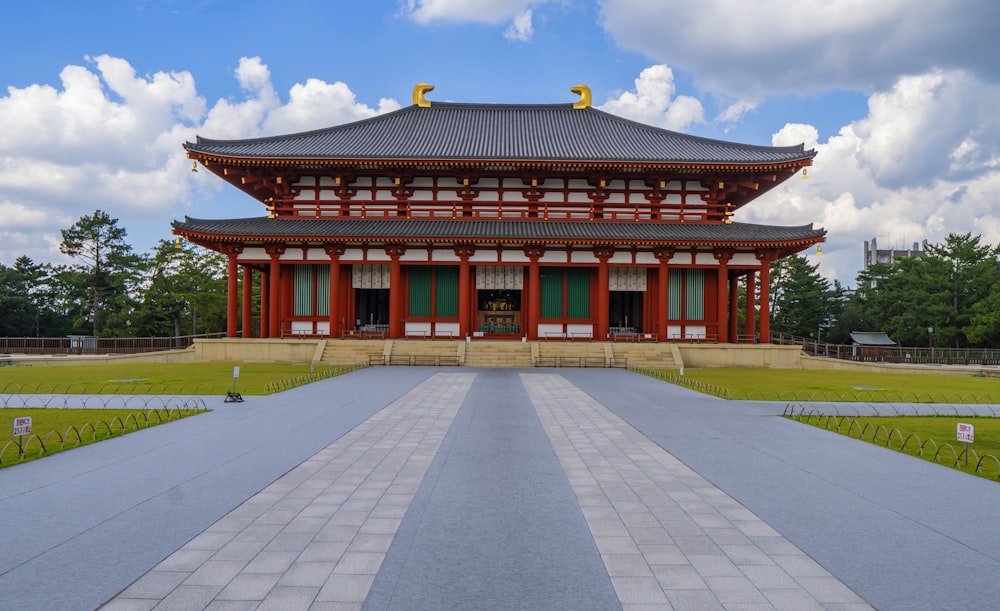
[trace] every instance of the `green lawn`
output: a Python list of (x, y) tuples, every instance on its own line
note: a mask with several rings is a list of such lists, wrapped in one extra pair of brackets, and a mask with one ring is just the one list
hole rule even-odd
[[(124, 409), (0, 408), (0, 468), (81, 446), (203, 412), (192, 409)], [(32, 434), (24, 436), (21, 441), (25, 456), (23, 461), (18, 458), (20, 451), (17, 438), (12, 437), (14, 417), (30, 416), (32, 420)]]
[[(1000, 419), (968, 416), (963, 417), (939, 416), (859, 417), (795, 416), (795, 420), (844, 434), (899, 451), (996, 480), (1000, 475), (1000, 462), (988, 457), (979, 462), (986, 454), (1000, 458)], [(969, 460), (966, 467), (964, 454), (965, 444), (956, 440), (956, 429), (959, 422), (973, 425), (975, 429), (975, 440), (970, 446)], [(976, 473), (977, 462), (981, 472)], [(956, 459), (960, 459), (959, 464), (955, 465)]]
[[(745, 369), (685, 369), (682, 383), (693, 386), (708, 385), (728, 392), (715, 394), (731, 399), (810, 401), (894, 402), (949, 403), (1000, 403), (1000, 378), (922, 374), (836, 371)], [(677, 381), (674, 373), (670, 381)]]
[(233, 388), (233, 369), (237, 364), (240, 368), (240, 375), (236, 382), (236, 392), (248, 395), (263, 395), (296, 385), (294, 381), (311, 381), (351, 370), (350, 368), (332, 366), (316, 367), (310, 379), (310, 365), (223, 363), (163, 364), (141, 363), (129, 364), (63, 366), (12, 366), (0, 367), (0, 393), (57, 394), (224, 394)]

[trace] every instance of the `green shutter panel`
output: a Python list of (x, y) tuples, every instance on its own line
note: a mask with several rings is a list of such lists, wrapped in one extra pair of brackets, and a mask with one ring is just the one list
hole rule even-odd
[(294, 316), (308, 316), (313, 314), (313, 270), (311, 265), (303, 265), (299, 264), (294, 266)]
[(681, 301), (682, 297), (682, 270), (678, 269), (669, 269), (668, 274), (668, 318), (672, 320), (681, 319), (682, 315)]
[(589, 318), (590, 288), (590, 270), (586, 268), (578, 268), (567, 268), (567, 318), (573, 318), (584, 319)]
[(540, 312), (541, 318), (563, 318), (563, 268), (555, 267), (541, 267), (540, 272), (541, 295)]
[(457, 266), (442, 266), (435, 269), (436, 274), (435, 313), (435, 317), (458, 317), (458, 282), (459, 270)]
[(317, 292), (316, 299), (316, 316), (329, 316), (330, 310), (330, 269), (328, 265), (316, 265), (316, 288)]
[(704, 320), (704, 270), (700, 269), (687, 269), (686, 288), (685, 318), (688, 320)]
[(408, 268), (409, 280), (409, 316), (431, 316), (432, 270), (429, 266), (413, 266)]

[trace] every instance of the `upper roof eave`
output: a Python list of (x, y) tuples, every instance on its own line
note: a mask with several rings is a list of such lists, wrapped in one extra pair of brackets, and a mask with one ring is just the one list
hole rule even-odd
[(476, 164), (530, 163), (551, 164), (610, 163), (630, 165), (651, 163), (664, 164), (802, 165), (817, 154), (801, 145), (778, 147), (741, 144), (692, 136), (632, 121), (593, 108), (573, 109), (571, 104), (547, 105), (507, 105), (434, 103), (428, 108), (413, 106), (354, 122), (306, 132), (239, 140), (219, 140), (200, 137), (183, 145), (190, 156), (208, 157), (240, 163), (336, 163), (350, 164), (366, 162)]
[(563, 244), (567, 243), (736, 247), (772, 247), (805, 246), (824, 241), (826, 231), (812, 226), (786, 227), (740, 223), (725, 224), (621, 223), (584, 223), (577, 221), (495, 221), (435, 220), (367, 220), (270, 219), (266, 217), (210, 220), (186, 218), (184, 222), (172, 222), (173, 233), (187, 237), (226, 242), (335, 242), (339, 241), (455, 243)]

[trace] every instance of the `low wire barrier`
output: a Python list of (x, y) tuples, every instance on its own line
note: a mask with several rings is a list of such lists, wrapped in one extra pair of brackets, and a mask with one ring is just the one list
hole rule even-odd
[(368, 364), (356, 363), (355, 364), (341, 365), (319, 371), (312, 372), (293, 378), (266, 383), (264, 387), (264, 395), (277, 393), (293, 388), (314, 382), (345, 374), (368, 366)]
[[(88, 396), (84, 401), (97, 405), (107, 399), (117, 402), (116, 407), (131, 407), (146, 400), (136, 395), (176, 396), (212, 395), (224, 394), (232, 388), (231, 384), (208, 382), (196, 384), (185, 383), (155, 384), (120, 381), (109, 381), (101, 384), (87, 383), (53, 384), (45, 382), (10, 382), (0, 385), (0, 407), (23, 407), (29, 399), (32, 405), (40, 405), (44, 407), (67, 407), (58, 403), (68, 401), (76, 406), (79, 400), (69, 401), (66, 396)], [(261, 395), (272, 394), (321, 380), (341, 375), (368, 366), (366, 362), (346, 365), (339, 365), (294, 377), (265, 383)]]
[(706, 382), (682, 376), (670, 370), (654, 369), (650, 368), (628, 367), (629, 371), (664, 381), (727, 400), (732, 398), (730, 389)]
[[(59, 452), (115, 437), (174, 420), (209, 411), (203, 400), (196, 398), (176, 398), (165, 400), (158, 397), (147, 398), (145, 411), (139, 411), (127, 415), (123, 418), (116, 415), (110, 420), (101, 419), (78, 426), (71, 426), (61, 433), (56, 430), (38, 434), (33, 433), (25, 438), (6, 442), (0, 450), (0, 467), (5, 467)], [(113, 397), (106, 397), (107, 402), (99, 407), (110, 409), (120, 409), (114, 404)], [(28, 407), (26, 404), (13, 407)], [(72, 402), (67, 399), (65, 406)], [(29, 407), (39, 407), (36, 403)]]
[[(901, 413), (898, 407), (885, 404), (870, 404), (866, 406), (842, 406), (830, 413), (831, 406), (819, 407), (787, 404), (782, 415), (790, 419), (891, 449), (991, 479), (1000, 480), (1000, 459), (992, 453), (980, 454), (966, 444), (958, 449), (951, 443), (946, 442), (939, 444), (932, 438), (922, 439), (917, 433), (908, 433), (898, 428), (872, 423), (864, 418), (910, 415), (997, 417), (997, 409), (989, 405), (988, 416), (980, 409), (972, 410), (953, 405), (931, 409), (931, 413), (909, 414)], [(839, 411), (846, 407), (855, 413), (845, 415)], [(870, 412), (863, 415), (861, 411)]]
[(949, 393), (906, 392), (857, 390), (834, 391), (830, 390), (759, 390), (753, 389), (741, 392), (729, 398), (745, 400), (775, 401), (850, 402), (965, 404), (991, 404), (1000, 402), (1000, 398), (990, 394), (953, 392)]

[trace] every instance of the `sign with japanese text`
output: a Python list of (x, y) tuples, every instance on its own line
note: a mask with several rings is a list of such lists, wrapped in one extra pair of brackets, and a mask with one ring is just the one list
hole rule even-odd
[(31, 434), (32, 426), (32, 418), (30, 417), (18, 417), (13, 419), (13, 436), (18, 436)]
[(974, 428), (973, 424), (959, 423), (957, 425), (957, 441), (970, 443), (974, 442)]

